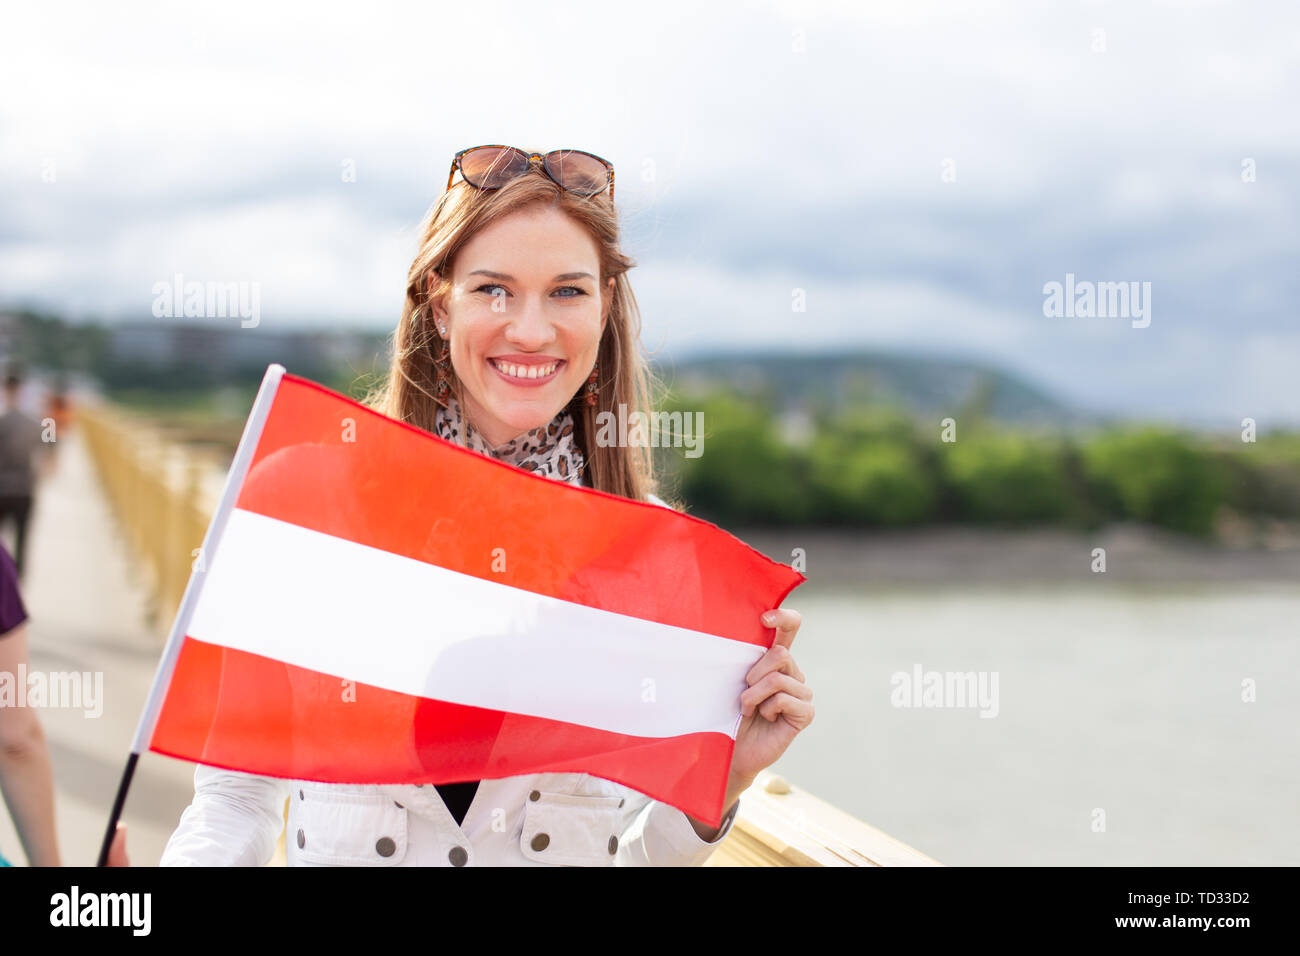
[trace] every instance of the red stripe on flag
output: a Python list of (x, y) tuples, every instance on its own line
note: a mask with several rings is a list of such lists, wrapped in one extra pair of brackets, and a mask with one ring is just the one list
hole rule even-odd
[(308, 380), (284, 375), (235, 506), (284, 521), (470, 575), (592, 607), (770, 647), (773, 633), (759, 621), (761, 611), (777, 606), (805, 577), (789, 567), (772, 561), (713, 524), (663, 508), (529, 474), (382, 415)]
[(641, 738), (597, 730), (575, 724), (443, 702), (355, 683), (353, 700), (344, 700), (344, 680), (254, 654), (185, 638), (150, 745), (151, 751), (223, 768), (277, 777), (339, 783), (431, 784), (557, 772), (587, 773), (623, 784), (654, 799), (665, 801), (712, 826), (719, 826), (734, 741), (724, 734), (703, 732), (667, 738)]

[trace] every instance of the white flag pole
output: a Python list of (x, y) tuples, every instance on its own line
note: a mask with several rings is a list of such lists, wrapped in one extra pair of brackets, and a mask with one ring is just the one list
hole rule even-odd
[(285, 369), (282, 365), (273, 363), (268, 366), (239, 442), (216, 509), (211, 519), (202, 544), (198, 566), (191, 573), (161, 657), (133, 742), (131, 751), (113, 805), (98, 863), (101, 867), (106, 865), (107, 858), (139, 755), (147, 746), (152, 734), (203, 584), (209, 562), (214, 559), (219, 542), (242, 486)]

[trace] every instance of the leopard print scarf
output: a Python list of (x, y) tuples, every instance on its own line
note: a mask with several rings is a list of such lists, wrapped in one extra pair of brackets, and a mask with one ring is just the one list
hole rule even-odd
[(585, 485), (585, 457), (575, 442), (575, 423), (567, 406), (550, 422), (494, 448), (471, 424), (466, 422), (455, 396), (448, 398), (447, 408), (438, 407), (435, 417), (435, 432), (438, 436), (458, 445), (532, 473), (581, 486)]

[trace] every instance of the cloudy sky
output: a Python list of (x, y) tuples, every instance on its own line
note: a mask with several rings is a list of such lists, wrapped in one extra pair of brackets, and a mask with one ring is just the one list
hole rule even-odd
[[(1293, 2), (898, 2), (686, 3), (244, 4), (10, 4), (0, 40), (0, 308), (28, 305), (107, 322), (149, 316), (154, 283), (172, 278), (259, 283), (262, 329), (343, 325), (389, 328), (395, 323), (420, 217), (443, 188), (453, 152), (483, 142), (587, 149), (612, 160), (648, 350), (671, 357), (724, 348), (808, 349), (865, 346), (992, 360), (1076, 404), (1109, 412), (1230, 427), (1248, 415), (1267, 426), (1300, 423), (1300, 238), (1300, 11)], [(1122, 316), (1045, 317), (1043, 286), (1075, 281), (1150, 283), (1149, 326)], [(792, 289), (805, 289), (807, 312), (792, 310)]]

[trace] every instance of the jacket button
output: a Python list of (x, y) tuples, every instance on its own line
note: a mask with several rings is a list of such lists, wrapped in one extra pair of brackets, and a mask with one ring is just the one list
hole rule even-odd
[(381, 837), (376, 844), (376, 852), (382, 857), (389, 857), (394, 854), (396, 847), (395, 843), (390, 837)]
[(531, 790), (529, 797), (530, 801), (538, 801), (540, 798), (540, 792), (537, 790)]
[(617, 836), (611, 836), (608, 843), (608, 852), (612, 855), (616, 855), (618, 844), (618, 840)]
[(300, 828), (297, 832), (297, 845), (301, 850), (305, 845), (305, 836), (304, 831)]
[(449, 852), (449, 859), (453, 866), (461, 867), (465, 865), (468, 859), (468, 852), (461, 846), (455, 846)]
[(394, 802), (394, 803), (397, 808), (401, 808), (404, 809), (404, 805), (399, 802), (395, 801)]
[(549, 844), (549, 836), (545, 833), (538, 833), (532, 840), (530, 844), (532, 849), (536, 851), (543, 851)]
[(304, 792), (300, 788), (299, 793), (300, 800), (305, 800)]
[(625, 802), (625, 798), (621, 798), (618, 807), (621, 808), (623, 807)]

